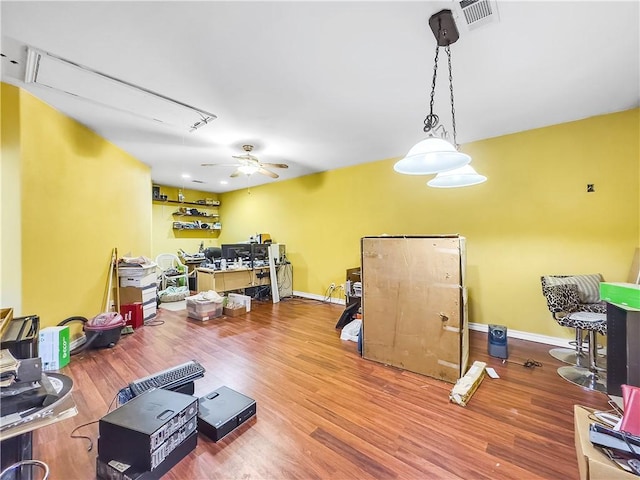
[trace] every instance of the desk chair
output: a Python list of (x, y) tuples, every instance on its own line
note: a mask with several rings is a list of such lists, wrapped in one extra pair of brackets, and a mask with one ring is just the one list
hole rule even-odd
[(189, 287), (189, 279), (188, 268), (182, 263), (177, 255), (169, 253), (158, 254), (155, 260), (155, 262), (159, 271), (159, 282), (162, 290), (165, 290), (169, 286), (185, 286)]

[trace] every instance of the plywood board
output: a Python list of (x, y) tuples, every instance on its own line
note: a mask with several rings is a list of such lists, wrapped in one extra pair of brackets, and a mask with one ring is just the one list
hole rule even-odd
[(362, 242), (363, 322), (363, 357), (454, 383), (461, 375), (462, 365), (462, 302), (460, 242), (458, 237), (364, 237)]

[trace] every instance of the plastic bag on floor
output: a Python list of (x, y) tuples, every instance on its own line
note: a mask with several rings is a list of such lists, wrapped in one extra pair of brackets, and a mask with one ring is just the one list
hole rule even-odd
[(188, 296), (189, 296), (190, 292), (187, 286), (179, 286), (181, 287), (170, 286), (164, 290), (160, 291), (158, 295), (161, 302), (175, 302), (183, 300)]
[(347, 340), (357, 342), (358, 340), (360, 330), (362, 323), (362, 319), (356, 319), (345, 325), (343, 329), (340, 336), (341, 340)]

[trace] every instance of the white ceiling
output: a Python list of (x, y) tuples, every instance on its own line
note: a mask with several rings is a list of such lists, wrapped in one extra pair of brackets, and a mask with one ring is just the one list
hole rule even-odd
[[(201, 167), (201, 163), (231, 163), (246, 142), (256, 145), (253, 154), (264, 162), (288, 163), (289, 170), (278, 170), (279, 180), (402, 155), (423, 136), (422, 123), (428, 108), (436, 40), (427, 24), (429, 16), (445, 7), (454, 10), (453, 1), (268, 2), (167, 1), (153, 2), (13, 2), (1, 1), (2, 80), (20, 86), (67, 115), (74, 118), (150, 166), (153, 182), (220, 193), (274, 181), (264, 176), (229, 178), (235, 167)], [(498, 5), (499, 21), (470, 31), (457, 20), (461, 40), (451, 46), (458, 141), (463, 143), (636, 107), (640, 104), (640, 3), (636, 1), (500, 1)], [(31, 46), (214, 114), (219, 118), (195, 131), (160, 123), (23, 81), (27, 45)], [(435, 110), (450, 130), (450, 110), (445, 57), (441, 49)], [(190, 183), (193, 178), (207, 183)]]

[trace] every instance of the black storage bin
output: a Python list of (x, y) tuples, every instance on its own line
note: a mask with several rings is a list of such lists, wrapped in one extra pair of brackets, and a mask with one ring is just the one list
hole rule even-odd
[(8, 349), (16, 359), (23, 359), (34, 358), (39, 356), (38, 348), (39, 344), (39, 316), (34, 315), (18, 317), (12, 319), (3, 335), (0, 344), (1, 349)]

